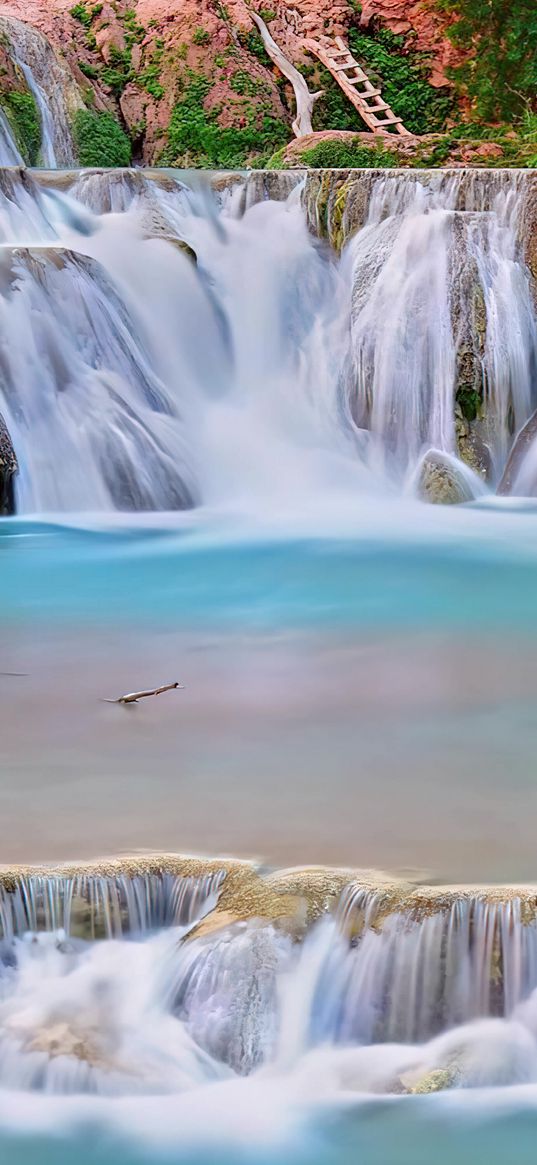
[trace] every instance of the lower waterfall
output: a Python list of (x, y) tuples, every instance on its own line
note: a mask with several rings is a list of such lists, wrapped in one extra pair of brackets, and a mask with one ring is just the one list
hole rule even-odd
[[(530, 275), (525, 263), (519, 228), (524, 208), (524, 184), (518, 177), (479, 198), (462, 173), (434, 182), (406, 172), (369, 177), (366, 217), (337, 260), (308, 230), (304, 208), (309, 193), (299, 175), (276, 202), (243, 182), (228, 184), (134, 172), (92, 172), (58, 182), (20, 177), (0, 206), (4, 250), (0, 311), (2, 333), (16, 339), (3, 347), (0, 401), (20, 465), (16, 505), (22, 510), (174, 509), (197, 504), (235, 504), (244, 498), (287, 499), (291, 497), (413, 492), (436, 475), (448, 477), (461, 501), (496, 488), (516, 436), (536, 408), (537, 327)], [(35, 320), (30, 339), (22, 339), (29, 318)], [(533, 477), (525, 472), (521, 479), (533, 493)]]

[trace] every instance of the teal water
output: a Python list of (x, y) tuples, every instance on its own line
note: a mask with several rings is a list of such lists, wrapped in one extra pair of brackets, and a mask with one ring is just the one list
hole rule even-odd
[(278, 532), (268, 527), (195, 519), (181, 525), (162, 516), (155, 524), (118, 519), (113, 526), (75, 524), (10, 518), (0, 524), (0, 602), (3, 620), (127, 622), (177, 627), (222, 626), (233, 628), (310, 627), (343, 628), (424, 626), (474, 628), (508, 627), (532, 634), (537, 625), (534, 595), (537, 572), (537, 513), (533, 507), (465, 507), (454, 512), (395, 502), (389, 509), (371, 501), (358, 520), (317, 535), (299, 527)]

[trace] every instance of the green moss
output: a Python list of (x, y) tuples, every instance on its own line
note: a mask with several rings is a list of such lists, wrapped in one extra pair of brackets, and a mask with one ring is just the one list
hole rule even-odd
[(188, 71), (188, 83), (183, 98), (174, 107), (168, 129), (168, 144), (159, 160), (166, 165), (194, 165), (201, 168), (222, 168), (229, 169), (242, 168), (248, 161), (260, 164), (289, 139), (289, 131), (284, 123), (266, 113), (259, 113), (252, 105), (244, 111), (249, 123), (239, 128), (223, 128), (218, 123), (218, 110), (205, 110), (205, 101), (211, 88), (211, 81), (206, 77)]
[(192, 40), (195, 45), (201, 46), (205, 45), (209, 42), (210, 38), (209, 33), (205, 29), (201, 27), (197, 27), (194, 32)]
[(398, 165), (397, 154), (379, 145), (371, 148), (360, 143), (347, 142), (335, 140), (325, 139), (310, 149), (304, 151), (301, 155), (301, 161), (307, 166), (313, 168), (340, 169), (363, 168), (390, 168)]
[(277, 13), (271, 9), (265, 9), (263, 8), (259, 10), (259, 15), (264, 22), (267, 25), (276, 18)]
[(462, 385), (457, 391), (456, 396), (456, 400), (460, 407), (463, 417), (469, 422), (475, 421), (480, 411), (481, 403), (481, 398), (478, 392), (471, 387)]
[(116, 167), (129, 166), (131, 159), (131, 142), (111, 113), (106, 112), (97, 114), (88, 110), (77, 110), (73, 122), (73, 133), (79, 164), (84, 167)]
[(0, 101), (13, 130), (19, 150), (25, 161), (28, 165), (33, 166), (38, 163), (41, 144), (41, 126), (38, 108), (32, 93), (11, 90), (0, 94)]

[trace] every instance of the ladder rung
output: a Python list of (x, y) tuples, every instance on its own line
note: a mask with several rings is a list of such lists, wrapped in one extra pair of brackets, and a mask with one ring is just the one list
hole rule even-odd
[[(391, 116), (384, 119), (379, 119), (375, 117), (375, 121), (379, 127), (383, 127), (389, 125), (393, 125), (401, 123), (402, 119), (394, 115)], [(369, 111), (370, 113), (373, 111)]]
[[(386, 109), (391, 114), (391, 110), (387, 102), (383, 101), (379, 101), (378, 104), (370, 106), (365, 106), (368, 112), (374, 113), (381, 112)], [(367, 101), (370, 95), (364, 94), (360, 94), (361, 100)]]
[[(358, 95), (366, 99), (367, 99), (382, 95), (380, 90), (372, 88), (366, 90)], [(354, 86), (358, 85), (363, 83), (362, 79), (358, 77), (354, 78), (349, 78), (348, 83)]]
[(358, 68), (357, 64), (352, 58), (347, 62), (342, 62), (333, 65), (334, 70), (338, 72), (342, 72), (347, 69), (354, 68)]

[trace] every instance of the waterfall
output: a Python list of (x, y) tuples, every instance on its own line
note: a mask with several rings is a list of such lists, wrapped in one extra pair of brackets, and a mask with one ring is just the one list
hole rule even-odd
[(41, 141), (40, 162), (46, 169), (74, 165), (75, 157), (70, 127), (72, 115), (83, 103), (76, 84), (65, 66), (60, 62), (46, 38), (32, 26), (10, 17), (1, 16), (0, 21), (0, 30), (11, 48), (14, 62), (20, 68), (29, 90), (36, 102), (41, 124)]
[(18, 878), (14, 883), (0, 885), (0, 938), (8, 941), (27, 932), (53, 932), (61, 929), (69, 938), (74, 936), (118, 938), (125, 934), (145, 932), (166, 926), (189, 926), (216, 906), (219, 891), (225, 876), (225, 869), (198, 877), (174, 875), (166, 872), (133, 876), (78, 873), (69, 878), (56, 875), (29, 875)]
[(18, 166), (22, 164), (22, 159), (13, 136), (9, 122), (3, 110), (0, 107), (0, 167)]
[[(347, 1091), (402, 1092), (537, 1080), (537, 919), (535, 891), (411, 887), (350, 882), (333, 912), (324, 912), (298, 943), (288, 926), (264, 919), (236, 920), (198, 935), (192, 924), (215, 909), (227, 871), (199, 860), (197, 874), (174, 874), (155, 860), (149, 873), (80, 871), (4, 875), (0, 897), (0, 1085), (65, 1093), (180, 1092), (197, 1084), (240, 1076), (297, 1077), (309, 1094), (328, 1080)], [(245, 888), (240, 878), (225, 903), (239, 902)], [(300, 889), (300, 871), (291, 871), (294, 890)], [(304, 893), (313, 893), (305, 870)], [(317, 893), (325, 897), (322, 880)]]
[[(181, 509), (196, 504), (240, 509), (349, 503), (358, 494), (417, 492), (428, 497), (440, 484), (445, 500), (466, 500), (497, 487), (516, 437), (536, 408), (537, 328), (532, 283), (527, 265), (532, 179), (521, 176), (386, 172), (358, 175), (328, 198), (328, 220), (344, 223), (345, 244), (340, 258), (311, 235), (314, 176), (225, 178), (128, 171), (26, 176), (19, 171), (3, 171), (0, 183), (1, 286), (0, 291), (0, 405), (21, 466), (15, 491), (19, 510)], [(515, 477), (533, 491), (533, 470)], [(524, 464), (533, 464), (531, 443)]]

